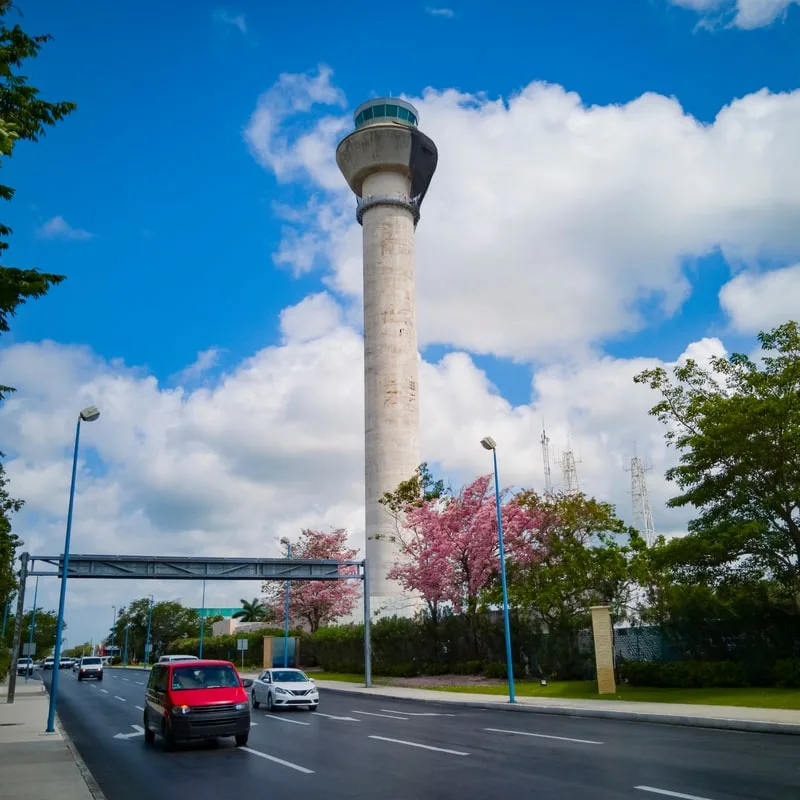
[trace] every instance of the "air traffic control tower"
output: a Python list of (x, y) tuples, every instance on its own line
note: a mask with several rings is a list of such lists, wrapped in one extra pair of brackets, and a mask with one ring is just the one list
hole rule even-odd
[(420, 462), (418, 382), (418, 356), (416, 326), (414, 236), (422, 203), (437, 165), (438, 155), (434, 142), (418, 129), (418, 111), (410, 104), (394, 98), (377, 98), (361, 104), (355, 111), (355, 129), (340, 142), (336, 152), (337, 164), (357, 198), (356, 218), (363, 228), (363, 285), (365, 368), (365, 436), (366, 548), (373, 611), (383, 615), (404, 615), (415, 609), (398, 584), (386, 578), (398, 555), (396, 524), (378, 499), (412, 476)]

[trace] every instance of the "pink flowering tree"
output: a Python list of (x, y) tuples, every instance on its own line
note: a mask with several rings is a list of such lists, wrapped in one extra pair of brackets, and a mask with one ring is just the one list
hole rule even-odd
[[(425, 600), (431, 617), (437, 620), (443, 603), (450, 603), (456, 611), (474, 619), (483, 593), (496, 579), (500, 568), (496, 508), (492, 475), (476, 479), (457, 494), (409, 503), (404, 507), (397, 537), (402, 555), (389, 574), (408, 591), (418, 593)], [(538, 510), (521, 505), (513, 498), (504, 502), (508, 495), (507, 489), (500, 497), (506, 556), (526, 565), (534, 563), (543, 555), (542, 516)]]
[[(325, 581), (292, 581), (290, 585), (290, 604), (289, 611), (290, 623), (307, 623), (312, 633), (322, 626), (350, 614), (361, 596), (360, 580), (339, 580)], [(358, 551), (348, 547), (348, 534), (343, 528), (327, 532), (308, 529), (302, 531), (298, 539), (291, 541), (292, 558), (327, 559), (346, 561), (356, 560)], [(285, 623), (286, 582), (282, 581), (269, 581), (264, 583), (263, 590), (267, 604), (281, 626)], [(342, 567), (340, 574), (357, 574), (357, 567)]]

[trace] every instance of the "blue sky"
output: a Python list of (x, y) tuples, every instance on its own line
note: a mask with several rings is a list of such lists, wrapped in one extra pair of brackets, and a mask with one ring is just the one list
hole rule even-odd
[[(627, 466), (635, 448), (653, 465), (648, 481), (657, 531), (680, 535), (691, 512), (665, 507), (673, 491), (662, 476), (675, 459), (647, 411), (656, 399), (631, 382), (636, 371), (686, 355), (702, 359), (732, 349), (753, 351), (756, 331), (783, 322), (800, 307), (800, 3), (792, 0), (640, 0), (510, 3), (467, 0), (446, 5), (353, 3), (83, 2), (77, 7), (50, 0), (20, 0), (26, 30), (56, 37), (25, 71), (47, 100), (75, 100), (79, 109), (36, 144), (22, 143), (4, 166), (4, 181), (18, 190), (3, 218), (14, 230), (6, 263), (67, 274), (68, 281), (20, 311), (0, 344), (0, 375), (20, 390), (0, 407), (0, 437), (14, 491), (27, 500), (17, 524), (32, 551), (57, 551), (63, 538), (75, 408), (96, 403), (103, 416), (83, 433), (74, 536), (76, 551), (185, 554), (277, 553), (277, 539), (311, 527), (346, 527), (358, 548), (363, 544), (363, 384), (359, 322), (360, 238), (352, 201), (332, 157), (354, 106), (374, 94), (406, 95), (419, 105), (421, 125), (439, 144), (440, 160), (416, 234), (422, 455), (456, 486), (490, 468), (477, 440), (489, 431), (502, 446), (503, 483), (541, 488), (544, 475), (539, 440), (543, 419), (551, 436), (556, 484), (562, 451), (574, 447), (581, 488), (615, 504), (634, 523)], [(108, 621), (96, 610), (138, 595), (135, 587), (99, 586), (70, 588), (71, 637), (97, 637)], [(255, 587), (210, 587), (209, 602), (229, 606)], [(164, 584), (155, 594), (199, 605), (199, 588)], [(43, 604), (55, 604), (54, 590), (42, 586)], [(757, 9), (773, 8), (773, 16), (753, 21)]]
[[(419, 94), (428, 85), (506, 96), (534, 78), (557, 83), (578, 92), (586, 104), (624, 103), (648, 91), (677, 97), (687, 112), (707, 122), (730, 100), (766, 86), (775, 92), (795, 88), (800, 64), (800, 9), (791, 9), (786, 21), (761, 30), (696, 31), (697, 14), (659, 1), (533, 3), (527, 8), (515, 3), (460, 2), (452, 5), (453, 17), (428, 13), (424, 4), (406, 6), (403, 16), (370, 2), (230, 5), (83, 2), (80, 12), (52, 0), (23, 5), (27, 29), (52, 32), (55, 40), (28, 72), (47, 98), (75, 100), (79, 109), (37, 146), (22, 144), (7, 169), (7, 179), (19, 192), (7, 212), (15, 231), (10, 257), (16, 263), (64, 272), (70, 279), (46, 299), (23, 310), (12, 328), (16, 341), (47, 339), (90, 345), (101, 355), (148, 367), (162, 380), (184, 368), (201, 351), (213, 346), (227, 350), (220, 364), (232, 363), (276, 338), (278, 312), (320, 286), (318, 275), (297, 279), (271, 263), (282, 229), (271, 210), (273, 202), (291, 200), (296, 188), (282, 186), (255, 165), (242, 141), (242, 131), (257, 97), (284, 72), (302, 72), (329, 63), (352, 105), (376, 92)], [(676, 316), (644, 332), (635, 346), (661, 357), (674, 357), (688, 339), (706, 332), (718, 319), (717, 289), (728, 278), (725, 269), (716, 269), (699, 284), (698, 296)], [(38, 227), (56, 215), (95, 236), (88, 241), (45, 240), (35, 234)], [(528, 392), (516, 366), (483, 360), (496, 383), (520, 400)], [(625, 337), (608, 344), (611, 353), (628, 356), (632, 345)], [(222, 20), (243, 16), (246, 33)]]

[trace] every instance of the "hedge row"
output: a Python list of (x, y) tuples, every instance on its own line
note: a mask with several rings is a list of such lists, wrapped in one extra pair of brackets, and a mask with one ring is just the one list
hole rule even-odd
[[(229, 660), (239, 663), (242, 653), (237, 650), (237, 640), (242, 639), (248, 640), (248, 649), (244, 652), (245, 663), (263, 665), (263, 640), (265, 636), (283, 637), (284, 633), (283, 629), (273, 628), (267, 628), (260, 630), (237, 634), (229, 634), (218, 636), (204, 636), (203, 643), (203, 658)], [(181, 638), (170, 643), (168, 652), (174, 654), (182, 654), (199, 655), (199, 638)], [(290, 631), (290, 636), (301, 636), (301, 631)], [(301, 658), (303, 649), (301, 644)]]
[(11, 662), (11, 654), (4, 647), (0, 647), (0, 683), (7, 677)]
[(800, 687), (800, 659), (784, 659), (769, 667), (760, 666), (756, 667), (744, 663), (728, 661), (715, 662), (709, 661), (689, 661), (664, 663), (652, 662), (629, 662), (621, 664), (619, 668), (620, 678), (635, 686), (673, 688), (728, 688), (758, 686)]

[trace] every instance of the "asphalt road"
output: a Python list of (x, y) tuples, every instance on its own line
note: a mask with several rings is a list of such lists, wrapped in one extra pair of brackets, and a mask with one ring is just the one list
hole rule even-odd
[(255, 709), (248, 748), (235, 748), (232, 740), (181, 746), (173, 754), (162, 751), (160, 737), (152, 747), (144, 744), (141, 730), (145, 672), (107, 668), (104, 682), (78, 682), (71, 672), (60, 673), (58, 715), (108, 800), (136, 800), (184, 796), (197, 800), (223, 800), (264, 796), (274, 800), (306, 798), (362, 800), (495, 800), (500, 797), (564, 800), (599, 800), (671, 797), (705, 800), (784, 800), (800, 797), (800, 740), (794, 736), (745, 733), (474, 709), (348, 696), (322, 690), (320, 711), (314, 714), (296, 709), (271, 714)]

